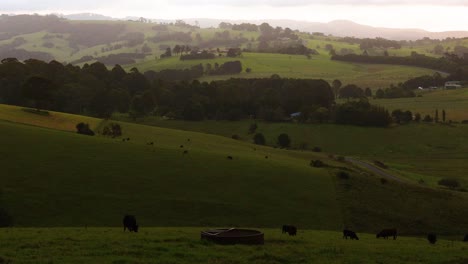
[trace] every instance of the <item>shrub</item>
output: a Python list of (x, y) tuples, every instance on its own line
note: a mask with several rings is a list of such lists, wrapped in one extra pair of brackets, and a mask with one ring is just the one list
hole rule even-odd
[(380, 179), (381, 184), (385, 184), (389, 181), (387, 179), (383, 178)]
[(106, 136), (110, 136), (113, 138), (118, 137), (122, 135), (122, 129), (120, 125), (121, 124), (115, 123), (110, 123), (110, 124), (104, 127), (102, 133), (102, 135)]
[(82, 123), (80, 123), (76, 125), (77, 133), (80, 134), (92, 136), (96, 135), (95, 134), (89, 127), (89, 124), (81, 122)]
[(254, 135), (253, 139), (255, 144), (260, 145), (265, 145), (266, 141), (264, 135), (262, 133), (258, 133)]
[(310, 166), (318, 168), (323, 167), (327, 166), (326, 165), (325, 163), (320, 160), (311, 160), (310, 162)]
[(460, 186), (459, 182), (457, 181), (458, 180), (445, 178), (438, 181), (438, 184), (443, 186), (448, 187), (451, 189), (452, 189), (456, 188)]
[(241, 139), (240, 138), (237, 134), (233, 134), (235, 135), (232, 135), (232, 139), (237, 140)]
[(344, 171), (340, 171), (337, 173), (337, 177), (340, 179), (342, 179), (346, 180), (350, 178), (350, 177), (349, 173), (348, 173)]
[(315, 147), (311, 150), (314, 152), (322, 152), (322, 149), (319, 147)]
[(291, 141), (288, 135), (288, 134), (283, 133), (278, 136), (278, 145), (283, 148), (286, 148), (290, 146)]

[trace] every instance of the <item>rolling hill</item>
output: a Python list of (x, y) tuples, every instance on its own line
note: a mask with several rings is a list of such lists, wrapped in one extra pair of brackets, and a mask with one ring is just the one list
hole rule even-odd
[[(0, 165), (8, 173), (3, 175), (0, 204), (12, 218), (15, 226), (119, 226), (118, 220), (124, 213), (134, 213), (147, 226), (244, 226), (275, 227), (284, 223), (294, 223), (306, 229), (338, 230), (345, 226), (361, 231), (374, 232), (385, 226), (397, 226), (403, 234), (419, 234), (431, 230), (447, 234), (459, 233), (466, 229), (466, 212), (460, 209), (468, 200), (466, 193), (449, 191), (409, 182), (381, 181), (380, 177), (347, 163), (338, 162), (326, 154), (256, 146), (246, 142), (208, 134), (119, 122), (123, 128), (123, 138), (131, 138), (127, 141), (99, 136), (91, 137), (52, 128), (53, 120), (68, 120), (69, 128), (82, 117), (50, 112), (48, 117), (1, 105), (0, 113), (11, 118), (0, 122), (1, 136)], [(83, 117), (82, 121), (90, 122), (98, 130), (111, 121), (93, 120)], [(309, 164), (312, 159), (320, 159), (331, 167), (312, 168)], [(350, 171), (349, 179), (337, 178), (336, 173), (340, 170)], [(60, 129), (64, 127), (63, 123), (56, 126)]]

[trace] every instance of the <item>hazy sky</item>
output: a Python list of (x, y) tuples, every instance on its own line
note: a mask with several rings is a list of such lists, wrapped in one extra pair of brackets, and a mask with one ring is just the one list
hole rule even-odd
[(171, 19), (188, 18), (248, 19), (286, 19), (303, 20), (317, 22), (328, 22), (333, 20), (344, 19), (367, 25), (400, 28), (420, 28), (432, 31), (461, 30), (468, 30), (468, 0), (327, 0), (262, 0), (258, 1), (248, 0), (102, 0), (80, 0), (76, 1), (60, 0), (0, 0), (0, 13), (61, 13), (66, 14), (82, 12), (91, 12), (115, 17), (138, 16), (149, 18)]

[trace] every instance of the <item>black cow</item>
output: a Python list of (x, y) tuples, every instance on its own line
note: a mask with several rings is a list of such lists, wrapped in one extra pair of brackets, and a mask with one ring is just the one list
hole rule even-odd
[(231, 156), (227, 156), (227, 159), (232, 160), (234, 158)]
[(180, 145), (180, 148), (184, 148), (184, 146), (182, 145)]
[(188, 154), (188, 150), (184, 150), (183, 153), (184, 154)]
[(297, 233), (297, 228), (295, 226), (289, 225), (283, 225), (282, 229), (282, 233), (287, 233), (291, 236), (295, 236)]
[(434, 244), (436, 243), (437, 239), (437, 238), (436, 234), (432, 233), (429, 233), (427, 237), (427, 238), (429, 242), (429, 243)]
[(135, 216), (131, 215), (125, 215), (123, 219), (124, 230), (125, 232), (127, 228), (130, 232), (138, 232), (138, 225), (137, 225)]
[(393, 228), (391, 229), (384, 229), (377, 234), (376, 237), (377, 238), (384, 237), (382, 238), (388, 239), (388, 237), (393, 236), (394, 241), (395, 240), (397, 236), (397, 230)]
[(468, 234), (465, 234), (463, 241), (466, 242), (468, 242)]
[(349, 236), (351, 240), (356, 239), (354, 240), (359, 240), (359, 239), (356, 234), (356, 233), (350, 230), (345, 229), (344, 231), (343, 229), (343, 238), (348, 239)]

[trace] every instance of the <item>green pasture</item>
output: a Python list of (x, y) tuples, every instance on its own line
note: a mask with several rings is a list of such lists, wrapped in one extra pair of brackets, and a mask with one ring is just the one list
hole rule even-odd
[[(133, 66), (144, 72), (149, 70), (160, 71), (164, 69), (183, 69), (188, 68), (194, 65), (211, 63), (212, 67), (215, 63), (221, 64), (228, 61), (241, 60), (244, 71), (240, 74), (235, 75), (209, 76), (203, 76), (200, 81), (208, 81), (220, 79), (237, 78), (262, 78), (269, 77), (274, 74), (278, 74), (282, 77), (316, 79), (322, 79), (331, 82), (335, 79), (339, 79), (345, 84), (356, 84), (363, 87), (378, 88), (384, 88), (397, 83), (406, 81), (411, 78), (427, 74), (433, 74), (433, 70), (414, 67), (391, 65), (361, 64), (335, 61), (331, 61), (328, 55), (313, 56), (310, 60), (306, 56), (260, 53), (243, 53), (240, 58), (230, 58), (224, 57), (211, 60), (196, 60), (182, 61), (177, 57), (154, 60), (148, 61), (125, 67), (127, 71)], [(244, 72), (246, 68), (251, 68), (253, 72), (249, 73)]]
[(191, 226), (205, 225), (274, 226), (284, 222), (295, 222), (305, 227), (317, 229), (336, 229), (342, 227), (342, 219), (333, 182), (328, 169), (311, 168), (308, 163), (311, 159), (324, 156), (308, 153), (298, 153), (290, 155), (289, 151), (255, 146), (223, 137), (192, 132), (122, 123), (125, 141), (98, 136), (92, 137), (72, 133), (1, 121), (0, 162), (3, 171), (0, 203), (13, 218), (15, 226), (74, 226), (79, 225), (102, 226), (116, 225), (115, 219), (126, 213), (136, 213), (151, 226)]
[(463, 120), (468, 120), (468, 89), (464, 88), (456, 90), (448, 90), (426, 91), (417, 93), (422, 97), (389, 99), (377, 99), (371, 100), (371, 103), (383, 106), (391, 111), (396, 109), (409, 110), (413, 112), (413, 114), (420, 113), (422, 118), (426, 115), (434, 116), (437, 108), (439, 111), (439, 120), (442, 121), (442, 110), (446, 110), (446, 119), (447, 123), (449, 120), (461, 122)]
[[(290, 136), (293, 148), (299, 149), (304, 143), (310, 149), (316, 146), (322, 148), (324, 152), (348, 156), (353, 156), (372, 161), (376, 159), (389, 164), (392, 172), (417, 182), (423, 180), (425, 185), (436, 187), (439, 179), (446, 178), (454, 178), (460, 181), (465, 188), (468, 186), (468, 178), (464, 172), (468, 169), (465, 161), (468, 157), (468, 145), (464, 144), (468, 139), (468, 125), (458, 124), (415, 124), (396, 126), (389, 128), (346, 126), (326, 124), (272, 123), (264, 122), (258, 122), (258, 132), (264, 133), (268, 145), (272, 146), (277, 145), (276, 141), (279, 134), (286, 133)], [(221, 135), (230, 138), (234, 133), (244, 140), (251, 142), (253, 135), (248, 134), (249, 125), (255, 121), (246, 120), (237, 122), (208, 120), (200, 122), (187, 122), (175, 120), (165, 120), (155, 117), (148, 117), (138, 121), (150, 125)], [(118, 119), (129, 120), (123, 116), (114, 116)], [(447, 110), (449, 117), (451, 112)]]
[[(196, 130), (195, 125), (206, 128), (203, 133), (135, 124), (119, 121), (123, 129), (123, 136), (113, 139), (98, 135), (93, 137), (43, 127), (53, 123), (54, 116), (49, 121), (33, 122), (38, 114), (22, 112), (16, 116), (31, 115), (21, 119), (23, 124), (15, 123), (12, 117), (7, 121), (0, 121), (0, 145), (0, 165), (6, 173), (2, 174), (0, 205), (12, 218), (14, 227), (118, 226), (122, 215), (128, 213), (135, 214), (147, 226), (243, 226), (276, 227), (285, 223), (294, 223), (303, 228), (321, 230), (339, 230), (344, 227), (373, 233), (384, 227), (396, 226), (403, 234), (423, 234), (429, 230), (447, 234), (457, 234), (467, 229), (467, 210), (460, 210), (468, 201), (467, 193), (436, 188), (428, 182), (423, 184), (403, 178), (402, 183), (391, 180), (382, 181), (380, 176), (350, 164), (337, 161), (327, 153), (352, 155), (365, 160), (378, 158), (390, 165), (390, 172), (402, 175), (414, 172), (414, 168), (394, 166), (391, 162), (398, 163), (394, 156), (384, 154), (392, 142), (377, 148), (375, 144), (363, 145), (357, 136), (354, 141), (336, 140), (337, 136), (350, 136), (360, 134), (356, 130), (351, 133), (343, 127), (324, 125), (317, 130), (304, 127), (300, 129), (293, 124), (259, 125), (259, 130), (265, 134), (269, 144), (273, 144), (279, 133), (287, 132), (291, 136), (294, 148), (301, 142), (298, 136), (310, 133), (307, 140), (315, 139), (319, 133), (323, 133), (319, 141), (308, 141), (309, 147), (321, 146), (325, 153), (278, 149), (250, 144), (247, 132), (248, 122), (219, 123), (189, 122), (184, 129)], [(72, 115), (62, 115), (69, 123), (89, 121), (98, 133), (109, 122)], [(238, 133), (243, 141), (210, 134), (221, 131), (212, 129), (222, 127), (226, 133)], [(329, 167), (313, 168), (309, 166), (310, 160), (322, 159)], [(409, 161), (401, 164), (414, 165), (416, 169), (427, 169), (407, 156)], [(348, 171), (350, 177), (344, 180), (335, 175), (340, 170)], [(368, 132), (381, 137), (386, 134), (370, 128)], [(429, 163), (432, 156), (427, 155), (425, 162)], [(457, 156), (444, 158), (457, 160)], [(365, 151), (374, 155), (364, 155)], [(417, 151), (419, 146), (412, 146)]]
[(261, 263), (385, 263), (463, 264), (468, 261), (466, 253), (468, 245), (459, 241), (461, 237), (440, 237), (436, 245), (430, 245), (424, 237), (400, 237), (396, 240), (376, 239), (374, 234), (358, 234), (360, 240), (344, 240), (341, 232), (316, 231), (299, 229), (297, 237), (290, 237), (281, 233), (280, 229), (259, 229), (265, 233), (265, 244), (254, 246), (241, 245), (223, 246), (200, 240), (200, 232), (206, 228), (150, 228), (143, 226), (139, 233), (124, 233), (121, 228), (26, 228), (0, 229), (0, 256), (4, 263), (132, 263), (218, 263), (222, 264)]

